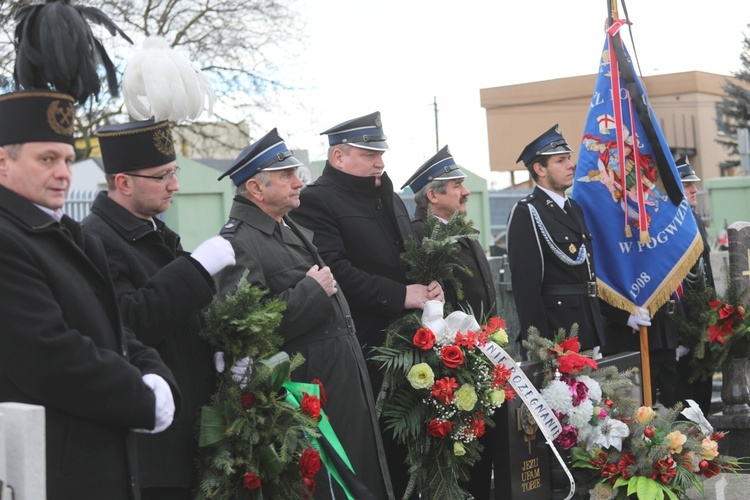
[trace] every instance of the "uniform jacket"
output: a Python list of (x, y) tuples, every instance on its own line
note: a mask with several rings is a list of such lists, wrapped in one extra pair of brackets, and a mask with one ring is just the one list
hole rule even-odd
[(195, 486), (197, 447), (196, 428), (201, 406), (208, 403), (213, 385), (212, 353), (207, 343), (197, 336), (203, 325), (202, 309), (211, 302), (214, 292), (213, 278), (186, 252), (182, 251), (179, 236), (156, 218), (156, 230), (151, 222), (140, 219), (109, 198), (105, 190), (98, 195), (82, 225), (85, 231), (97, 235), (102, 241), (107, 252), (110, 270), (125, 323), (144, 344), (154, 347), (174, 374), (183, 396), (183, 412), (167, 430), (157, 435), (138, 435), (138, 456), (141, 487), (168, 487), (191, 488)]
[[(294, 381), (309, 383), (315, 377), (322, 382), (328, 395), (325, 411), (360, 480), (379, 498), (393, 498), (374, 410), (374, 402), (363, 354), (356, 337), (348, 305), (341, 289), (331, 298), (312, 277), (305, 275), (313, 265), (325, 266), (312, 243), (312, 234), (285, 216), (285, 227), (243, 198), (237, 196), (231, 209), (229, 221), (220, 233), (230, 241), (235, 251), (236, 265), (228, 267), (214, 277), (220, 294), (233, 292), (244, 271), (248, 271), (247, 282), (268, 289), (272, 297), (282, 300), (287, 304), (278, 332), (284, 339), (283, 349), (289, 353), (301, 352), (307, 362), (291, 375)], [(315, 498), (329, 498), (327, 486), (319, 482)]]
[[(592, 244), (582, 211), (575, 201), (571, 200), (574, 216), (567, 214), (540, 188), (536, 187), (533, 192), (514, 206), (508, 221), (507, 243), (512, 289), (521, 328), (519, 338), (525, 338), (529, 327), (534, 325), (545, 338), (552, 338), (561, 327), (568, 332), (574, 322), (579, 326), (578, 334), (582, 347), (588, 349), (604, 344), (604, 332), (598, 299), (582, 295), (560, 295), (543, 293), (543, 285), (581, 285), (596, 279)], [(559, 256), (562, 255), (575, 260), (583, 243), (587, 246), (588, 258), (581, 265), (568, 265)], [(530, 206), (535, 208), (544, 227), (549, 241), (531, 217)], [(559, 250), (559, 255), (550, 246)]]
[(46, 466), (48, 499), (95, 498), (120, 499), (138, 498), (135, 470), (134, 443), (130, 428), (154, 428), (155, 402), (153, 393), (142, 381), (142, 374), (154, 373), (163, 377), (171, 386), (178, 406), (179, 396), (173, 377), (154, 350), (143, 345), (122, 326), (117, 300), (108, 271), (106, 256), (99, 240), (82, 232), (78, 224), (66, 217), (59, 223), (21, 196), (0, 185), (0, 316), (3, 324), (0, 336), (0, 402), (18, 402), (45, 406), (46, 413)]
[[(458, 256), (472, 272), (472, 277), (461, 271), (456, 271), (456, 276), (461, 284), (465, 299), (459, 301), (454, 286), (448, 281), (442, 282), (446, 302), (455, 311), (470, 310), (480, 323), (489, 316), (493, 316), (497, 314), (496, 308), (497, 304), (495, 287), (486, 255), (478, 241), (468, 238), (459, 239), (460, 250)], [(426, 209), (417, 206), (412, 219), (412, 224), (416, 237), (421, 241), (425, 235), (424, 224), (428, 215)]]
[(337, 170), (327, 163), (321, 177), (301, 191), (301, 206), (291, 213), (294, 220), (314, 233), (313, 241), (325, 263), (329, 266), (344, 290), (351, 308), (361, 345), (381, 345), (385, 337), (383, 331), (391, 321), (403, 315), (406, 290), (405, 268), (400, 259), (405, 239), (413, 234), (408, 213), (402, 201), (393, 191), (392, 183), (385, 172), (381, 178), (381, 187), (375, 188), (375, 178), (353, 176)]

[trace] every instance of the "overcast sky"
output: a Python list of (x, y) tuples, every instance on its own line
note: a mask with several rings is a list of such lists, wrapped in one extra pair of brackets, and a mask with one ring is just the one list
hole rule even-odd
[[(606, 0), (381, 0), (296, 0), (296, 8), (306, 23), (305, 40), (296, 57), (285, 56), (278, 66), (283, 81), (301, 90), (284, 94), (271, 115), (263, 118), (270, 129), (276, 126), (291, 148), (308, 148), (311, 160), (324, 159), (327, 143), (319, 132), (344, 120), (380, 110), (391, 150), (385, 156), (386, 168), (398, 189), (411, 173), (435, 152), (435, 122), (433, 98), (437, 99), (440, 146), (448, 144), (457, 162), (479, 174), (490, 178), (485, 114), (480, 105), (479, 89), (595, 73), (604, 41)], [(750, 34), (750, 0), (626, 0), (636, 49), (643, 76), (695, 70), (728, 75), (739, 69), (743, 34)], [(552, 115), (540, 124), (540, 133), (557, 121)], [(526, 144), (507, 144), (516, 152)]]

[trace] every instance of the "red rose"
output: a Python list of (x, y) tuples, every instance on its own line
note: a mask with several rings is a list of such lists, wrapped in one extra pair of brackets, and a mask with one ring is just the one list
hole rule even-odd
[(431, 349), (434, 345), (435, 341), (435, 337), (433, 333), (430, 329), (424, 328), (418, 329), (413, 338), (413, 344), (417, 347), (422, 350), (427, 350)]
[(309, 395), (304, 391), (302, 401), (300, 406), (303, 412), (307, 413), (315, 419), (320, 418), (321, 408), (320, 400), (317, 396)]
[(311, 448), (307, 448), (302, 454), (299, 461), (299, 468), (302, 476), (306, 478), (312, 478), (321, 469), (321, 462), (319, 452)]
[(459, 346), (453, 345), (449, 345), (441, 349), (441, 357), (443, 362), (446, 367), (451, 368), (456, 368), (461, 365), (464, 361), (464, 355), (462, 351)]
[(451, 423), (447, 421), (439, 421), (434, 419), (429, 422), (428, 427), (428, 434), (431, 436), (436, 437), (441, 439), (445, 437), (450, 431), (452, 427)]
[(318, 385), (319, 387), (320, 398), (321, 402), (321, 406), (324, 406), (327, 402), (327, 395), (323, 384), (319, 379), (315, 378), (313, 378), (311, 382)]
[(241, 396), (241, 402), (243, 409), (247, 410), (253, 407), (256, 401), (254, 394), (246, 392), (243, 392)]
[(243, 483), (246, 489), (256, 489), (260, 487), (261, 483), (260, 478), (254, 473), (248, 470), (244, 476)]

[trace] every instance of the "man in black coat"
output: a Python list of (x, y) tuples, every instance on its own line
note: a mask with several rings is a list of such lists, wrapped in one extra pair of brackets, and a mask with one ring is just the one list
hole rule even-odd
[[(442, 287), (436, 282), (425, 284), (409, 284), (405, 277), (406, 269), (400, 259), (405, 240), (413, 233), (409, 216), (403, 202), (393, 191), (392, 182), (384, 171), (383, 155), (388, 149), (379, 111), (347, 121), (322, 132), (329, 137), (328, 160), (321, 177), (301, 191), (301, 206), (292, 212), (294, 220), (314, 233), (313, 242), (323, 260), (331, 269), (345, 294), (351, 310), (360, 344), (366, 352), (368, 347), (382, 345), (385, 338), (384, 328), (411, 309), (422, 309), (428, 300), (443, 299)], [(384, 433), (394, 491), (398, 497), (406, 487), (405, 451), (400, 457), (390, 453), (393, 447), (388, 434)], [(374, 394), (379, 392), (383, 377), (376, 365), (367, 363)]]
[(79, 498), (138, 499), (134, 438), (129, 429), (151, 432), (161, 432), (172, 423), (178, 386), (155, 350), (144, 346), (122, 325), (118, 303), (108, 271), (107, 257), (99, 239), (83, 233), (79, 225), (61, 212), (71, 182), (71, 165), (75, 157), (73, 146), (73, 99), (66, 95), (47, 91), (27, 91), (0, 96), (0, 205), (0, 314), (4, 328), (0, 340), (0, 402), (18, 402), (45, 406), (47, 496), (49, 500)]
[[(291, 354), (300, 352), (307, 361), (291, 375), (293, 381), (309, 383), (316, 378), (322, 382), (328, 396), (325, 412), (354, 469), (357, 484), (363, 484), (368, 493), (353, 493), (357, 499), (392, 499), (393, 495), (376, 416), (374, 400), (363, 354), (357, 339), (348, 304), (330, 268), (322, 260), (313, 244), (311, 232), (295, 223), (287, 214), (300, 204), (299, 193), (303, 185), (295, 173), (302, 163), (293, 156), (275, 129), (244, 150), (227, 172), (219, 178), (229, 175), (237, 190), (227, 223), (220, 234), (229, 241), (235, 250), (237, 262), (215, 276), (220, 294), (233, 292), (245, 271), (249, 283), (268, 290), (270, 296), (285, 302), (286, 306), (277, 333), (284, 338), (283, 349)], [(343, 491), (322, 468), (316, 479), (315, 499), (318, 499), (343, 498)]]
[(195, 426), (202, 406), (209, 403), (214, 377), (212, 353), (207, 343), (197, 336), (204, 323), (202, 311), (211, 301), (215, 291), (212, 275), (227, 265), (234, 263), (234, 253), (229, 243), (217, 235), (201, 244), (192, 255), (182, 249), (179, 236), (157, 217), (169, 208), (173, 195), (179, 188), (175, 154), (169, 122), (148, 120), (104, 127), (97, 132), (109, 190), (100, 192), (92, 205), (91, 212), (82, 222), (85, 231), (101, 238), (109, 258), (110, 269), (125, 323), (144, 344), (154, 347), (174, 374), (183, 396), (182, 414), (166, 432), (153, 436), (138, 436), (138, 459), (142, 498), (147, 499), (190, 499), (196, 487), (198, 449)]
[[(684, 286), (688, 288), (699, 279), (705, 280), (705, 285), (715, 290), (715, 285), (710, 257), (710, 247), (704, 223), (700, 215), (696, 213), (698, 188), (696, 183), (701, 181), (689, 163), (687, 156), (682, 156), (676, 160), (677, 169), (681, 179), (685, 196), (691, 207), (703, 244), (703, 253), (686, 277)], [(712, 391), (712, 382), (710, 378), (693, 382), (688, 382), (692, 371), (689, 363), (692, 355), (685, 346), (678, 346), (676, 351), (678, 380), (676, 400), (684, 401), (691, 398), (698, 404), (705, 415), (709, 415), (710, 411)]]
[[(415, 201), (417, 205), (412, 222), (415, 234), (420, 241), (426, 236), (424, 226), (428, 216), (428, 208), (432, 207), (432, 214), (442, 223), (446, 223), (455, 212), (466, 214), (468, 198), (471, 194), (464, 184), (466, 176), (456, 163), (447, 146), (446, 146), (423, 164), (402, 187), (410, 186), (415, 195)], [(464, 297), (459, 300), (456, 288), (449, 282), (442, 283), (446, 301), (454, 311), (470, 311), (480, 325), (496, 314), (496, 293), (487, 257), (479, 242), (469, 238), (461, 238), (458, 242), (460, 249), (458, 256), (471, 272), (471, 276), (462, 271), (457, 271), (456, 276), (461, 285)], [(480, 459), (471, 470), (471, 481), (465, 486), (475, 499), (490, 499), (493, 459), (494, 429), (489, 429), (479, 440), (484, 448)]]
[(520, 323), (519, 341), (525, 338), (529, 327), (535, 326), (542, 336), (551, 340), (560, 328), (568, 330), (577, 322), (579, 340), (585, 350), (604, 344), (604, 333), (598, 298), (591, 235), (587, 228), (583, 213), (577, 203), (566, 196), (566, 190), (573, 185), (575, 165), (571, 159), (571, 149), (555, 125), (525, 147), (517, 161), (523, 161), (537, 185), (534, 191), (514, 206), (508, 219), (507, 244), (513, 294)]

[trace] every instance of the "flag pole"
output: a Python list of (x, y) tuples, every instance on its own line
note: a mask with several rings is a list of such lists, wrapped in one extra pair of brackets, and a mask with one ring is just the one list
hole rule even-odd
[[(651, 407), (653, 403), (652, 398), (651, 377), (648, 335), (648, 331), (646, 326), (641, 325), (639, 329), (639, 340), (641, 359), (642, 385), (643, 402), (644, 406)], [(607, 0), (609, 17), (606, 24), (606, 30), (610, 27), (614, 20), (619, 18), (619, 16), (617, 4), (618, 0)], [(610, 44), (612, 41), (612, 37), (610, 37)], [(619, 75), (612, 75), (619, 78)]]

